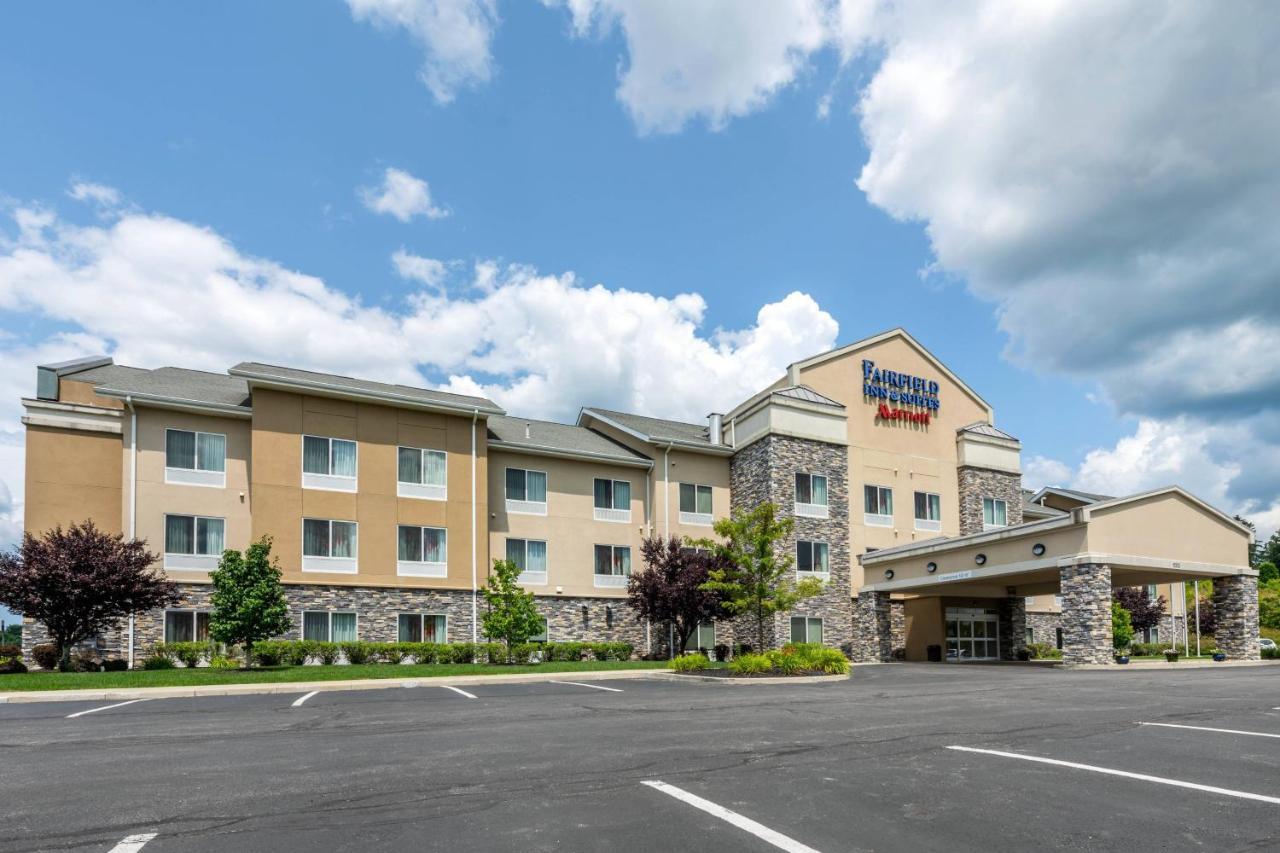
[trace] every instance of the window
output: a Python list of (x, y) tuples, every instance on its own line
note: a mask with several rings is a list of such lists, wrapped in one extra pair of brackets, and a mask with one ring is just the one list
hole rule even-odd
[(914, 495), (914, 526), (916, 530), (927, 531), (940, 531), (941, 527), (940, 496), (936, 494), (916, 491)]
[(791, 625), (791, 642), (798, 642), (819, 643), (823, 642), (823, 619), (818, 617), (811, 617), (793, 616), (790, 621)]
[(798, 540), (797, 545), (797, 571), (802, 574), (816, 574), (825, 575), (829, 574), (829, 548), (827, 543), (802, 540)]
[(353, 642), (357, 640), (357, 617), (355, 612), (311, 611), (303, 611), (303, 639), (308, 641), (329, 642)]
[(217, 518), (183, 515), (165, 515), (164, 567), (172, 569), (188, 569), (207, 570), (216, 568), (225, 545), (224, 536), (225, 520)]
[(702, 485), (686, 483), (679, 483), (679, 523), (684, 524), (706, 526), (710, 526), (713, 521), (712, 487), (708, 485)]
[(506, 512), (512, 513), (547, 515), (547, 476), (545, 472), (513, 468), (506, 468)]
[(528, 638), (528, 642), (544, 643), (549, 642), (549, 624), (546, 617), (542, 617), (542, 628), (541, 632)]
[(629, 481), (594, 478), (594, 520), (629, 523), (631, 519), (631, 490)]
[(631, 548), (626, 546), (595, 545), (594, 586), (599, 587), (625, 588), (631, 572)]
[(813, 474), (796, 472), (795, 477), (795, 515), (804, 517), (829, 518), (828, 499), (828, 482), (826, 476)]
[(225, 435), (174, 429), (166, 429), (166, 460), (165, 483), (225, 488)]
[(303, 465), (302, 486), (307, 488), (354, 492), (357, 488), (357, 445), (354, 441), (305, 435), (303, 439)]
[(508, 538), (506, 542), (506, 558), (517, 565), (522, 570), (517, 582), (534, 585), (546, 585), (548, 576), (547, 563), (547, 545), (545, 541)]
[(1060, 627), (1055, 628), (1055, 644), (1057, 649), (1062, 650), (1064, 645), (1063, 638), (1063, 629)]
[(164, 637), (164, 643), (189, 642), (205, 642), (209, 640), (209, 627), (210, 613), (201, 611), (165, 610)]
[(412, 614), (400, 613), (398, 619), (398, 642), (427, 642), (440, 643), (447, 642), (447, 616), (437, 614)]
[(1154, 584), (1150, 584), (1146, 586), (1146, 594), (1148, 599), (1154, 602), (1158, 597), (1158, 587)]
[(402, 576), (447, 577), (447, 532), (445, 528), (399, 525), (397, 533), (397, 574)]
[(697, 626), (688, 647), (694, 649), (712, 651), (715, 646), (715, 632), (714, 623), (710, 621), (701, 621)]
[(872, 485), (864, 485), (864, 524), (870, 526), (893, 527), (893, 504), (891, 488)]
[(1025, 643), (1030, 644), (1034, 643), (1034, 629), (1031, 627), (1027, 627), (1025, 630)]
[(445, 500), (447, 496), (447, 455), (443, 451), (404, 447), (399, 447), (397, 467), (397, 495), (401, 497), (435, 500)]
[(302, 571), (353, 573), (357, 572), (357, 522), (303, 518), (303, 528)]
[(989, 498), (983, 498), (983, 515), (984, 529), (998, 528), (1007, 526), (1007, 505), (1005, 500)]

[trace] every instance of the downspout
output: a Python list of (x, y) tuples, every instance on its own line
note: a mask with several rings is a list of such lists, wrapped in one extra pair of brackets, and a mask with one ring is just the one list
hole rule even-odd
[[(136, 411), (132, 403), (131, 395), (126, 395), (126, 404), (130, 411), (130, 494), (129, 517), (129, 536), (131, 540), (136, 538)], [(131, 670), (135, 663), (135, 616), (131, 611), (128, 618), (127, 656), (128, 666)]]
[(471, 525), (471, 553), (472, 599), (471, 607), (472, 623), (472, 643), (478, 642), (478, 580), (477, 557), (477, 486), (476, 482), (477, 468), (476, 430), (478, 418), (478, 407), (473, 412), (473, 418), (471, 428)]
[(670, 442), (664, 452), (664, 538), (670, 539), (669, 524), (670, 483), (669, 476), (669, 453), (673, 446)]

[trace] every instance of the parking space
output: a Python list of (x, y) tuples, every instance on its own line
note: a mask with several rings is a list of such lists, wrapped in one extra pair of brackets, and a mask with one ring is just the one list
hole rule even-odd
[[(151, 700), (68, 719), (83, 703), (0, 706), (0, 745), (16, 773), (0, 774), (0, 798), (13, 807), (0, 850), (87, 849), (109, 851), (126, 836), (156, 833), (139, 852), (242, 849), (301, 850), (648, 850), (692, 847), (707, 851), (1131, 849), (1263, 849), (1277, 840), (1280, 803), (1273, 803), (1280, 739), (1264, 736), (1280, 730), (1280, 681), (1268, 669), (1150, 675), (1046, 672), (996, 667), (957, 674), (955, 667), (900, 666), (860, 669), (844, 684), (736, 686), (642, 678), (599, 683), (464, 684), (473, 699), (437, 685), (379, 690)], [(1257, 794), (1252, 800), (1214, 789)]]

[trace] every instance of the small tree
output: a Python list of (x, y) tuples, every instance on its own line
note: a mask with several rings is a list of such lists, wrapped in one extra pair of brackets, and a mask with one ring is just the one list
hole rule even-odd
[(1135, 634), (1131, 621), (1130, 613), (1117, 601), (1112, 601), (1112, 616), (1113, 646), (1117, 649), (1123, 649), (1129, 647)]
[(482, 618), (482, 627), (486, 637), (504, 642), (509, 648), (512, 644), (525, 642), (531, 637), (543, 632), (543, 620), (537, 610), (533, 594), (517, 585), (520, 569), (513, 561), (495, 559), (487, 582), (481, 589), (489, 608)]
[(710, 569), (709, 578), (702, 588), (721, 595), (723, 608), (729, 613), (748, 616), (755, 620), (757, 649), (765, 648), (765, 624), (774, 614), (790, 610), (801, 600), (821, 594), (823, 587), (821, 581), (810, 577), (796, 583), (793, 570), (794, 556), (778, 547), (790, 538), (794, 527), (794, 518), (778, 516), (778, 507), (772, 503), (763, 503), (749, 511), (739, 511), (715, 523), (714, 530), (725, 541), (699, 540), (693, 544), (710, 549), (719, 559), (718, 565)]
[(1275, 563), (1263, 560), (1256, 567), (1259, 573), (1258, 581), (1260, 586), (1269, 584), (1280, 579), (1280, 571)]
[(1132, 628), (1136, 631), (1143, 631), (1151, 628), (1158, 627), (1165, 614), (1165, 600), (1161, 595), (1152, 600), (1145, 587), (1126, 587), (1115, 589), (1114, 598), (1130, 615)]
[(1268, 540), (1256, 548), (1254, 555), (1255, 565), (1259, 565), (1264, 562), (1269, 562), (1280, 567), (1280, 529), (1270, 536)]
[(236, 550), (224, 550), (217, 569), (209, 574), (212, 583), (210, 633), (215, 640), (230, 645), (239, 643), (244, 647), (246, 666), (252, 662), (252, 647), (255, 642), (285, 633), (291, 626), (288, 605), (281, 582), (281, 572), (276, 561), (271, 558), (271, 537), (264, 536), (242, 553)]
[(650, 537), (643, 540), (641, 550), (645, 566), (644, 570), (632, 575), (628, 584), (628, 604), (639, 616), (655, 622), (669, 622), (673, 624), (676, 638), (676, 654), (682, 654), (699, 623), (717, 618), (723, 613), (720, 592), (703, 588), (710, 578), (710, 570), (725, 568), (723, 557), (712, 552), (683, 546), (677, 538)]
[(17, 551), (0, 555), (0, 604), (44, 625), (54, 644), (61, 669), (67, 667), (72, 646), (110, 629), (128, 615), (169, 605), (179, 599), (177, 587), (152, 568), (159, 556), (147, 550), (145, 541), (102, 532), (91, 519), (63, 530), (60, 526), (37, 537), (26, 533)]

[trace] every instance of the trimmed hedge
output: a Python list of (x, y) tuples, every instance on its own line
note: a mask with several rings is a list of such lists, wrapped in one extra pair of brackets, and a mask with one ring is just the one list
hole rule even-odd
[[(519, 643), (508, 647), (501, 643), (380, 643), (368, 642), (322, 643), (311, 641), (270, 640), (257, 642), (252, 649), (255, 662), (262, 666), (318, 664), (333, 665), (341, 659), (351, 664), (385, 663), (393, 665), (407, 662), (419, 664), (459, 664), (524, 665), (550, 661), (564, 662), (585, 660), (614, 661), (629, 661), (635, 652), (632, 644), (623, 642), (591, 643), (574, 642), (556, 643)], [(161, 649), (162, 656), (177, 660), (170, 645)]]

